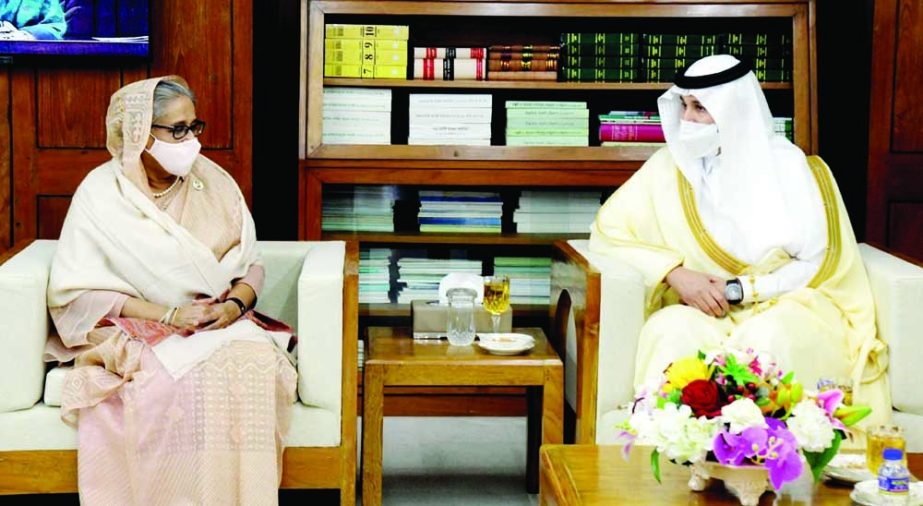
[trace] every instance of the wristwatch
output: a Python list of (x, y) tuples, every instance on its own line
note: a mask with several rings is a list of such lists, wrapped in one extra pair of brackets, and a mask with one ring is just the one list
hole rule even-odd
[(742, 302), (744, 297), (742, 285), (739, 279), (733, 278), (726, 281), (725, 294), (726, 300), (731, 304), (738, 304)]

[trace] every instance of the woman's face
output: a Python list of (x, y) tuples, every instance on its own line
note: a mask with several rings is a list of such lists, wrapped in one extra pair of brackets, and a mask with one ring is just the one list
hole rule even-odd
[[(179, 143), (189, 140), (194, 137), (192, 133), (187, 130), (184, 137), (180, 139), (175, 139), (172, 132), (168, 129), (163, 127), (190, 126), (196, 118), (195, 106), (189, 98), (184, 96), (180, 96), (168, 102), (163, 114), (160, 118), (155, 118), (152, 123), (160, 126), (152, 126), (151, 131), (151, 135), (162, 142), (171, 143)], [(146, 148), (150, 149), (155, 139), (149, 137)]]
[(705, 108), (694, 95), (681, 96), (683, 109), (682, 119), (690, 122), (706, 124), (713, 124), (715, 121)]

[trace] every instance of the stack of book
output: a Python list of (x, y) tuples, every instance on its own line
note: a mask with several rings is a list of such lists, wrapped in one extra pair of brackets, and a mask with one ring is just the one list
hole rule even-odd
[(563, 80), (569, 82), (634, 82), (638, 79), (640, 60), (640, 33), (582, 33), (568, 32), (561, 35), (564, 58), (562, 73)]
[(322, 231), (350, 231), (393, 232), (393, 203), (395, 199), (396, 191), (395, 187), (389, 186), (355, 186), (351, 187), (325, 186), (322, 198)]
[(622, 147), (633, 146), (642, 146), (649, 147), (665, 145), (665, 140), (659, 116), (656, 112), (646, 111), (632, 111), (614, 110), (606, 114), (599, 115), (600, 124), (599, 131), (599, 139), (602, 146)]
[(322, 104), (323, 112), (322, 142), (326, 144), (391, 144), (391, 89), (325, 87)]
[(489, 50), (488, 68), (490, 80), (499, 81), (509, 80), (518, 81), (557, 81), (561, 52), (560, 45), (522, 44), (517, 45), (490, 45)]
[(431, 80), (487, 80), (486, 52), (485, 48), (424, 47), (415, 47), (412, 74), (412, 79)]
[(546, 101), (506, 101), (505, 106), (507, 115), (506, 142), (507, 146), (589, 146), (589, 113), (586, 102)]
[(790, 141), (794, 142), (793, 131), (793, 118), (789, 117), (773, 117), (774, 127), (774, 132), (778, 135), (784, 136)]
[(678, 72), (684, 69), (700, 58), (719, 53), (719, 36), (714, 34), (643, 34), (641, 38), (641, 47), (642, 63), (639, 82), (672, 82)]
[(408, 145), (474, 145), (489, 146), (491, 137), (491, 125), (492, 95), (486, 94), (409, 94), (409, 126)]
[(405, 25), (376, 25), (326, 24), (325, 32), (324, 77), (376, 78), (406, 78), (407, 58), (407, 41), (409, 37), (409, 27)]
[(513, 220), (519, 233), (588, 233), (591, 225), (601, 204), (601, 191), (574, 191), (564, 192), (523, 190), (519, 199), (518, 207), (514, 214)]
[(507, 275), (510, 280), (510, 303), (515, 304), (548, 304), (550, 300), (551, 283), (550, 285), (551, 259), (547, 257), (494, 257), (494, 275)]
[(787, 34), (762, 32), (764, 33), (729, 33), (720, 35), (721, 52), (732, 55), (738, 58), (749, 62), (758, 80), (766, 82), (792, 82), (792, 37)]
[(359, 303), (390, 303), (389, 293), (391, 286), (390, 270), (392, 251), (386, 248), (361, 249), (360, 254), (358, 298)]
[(501, 233), (502, 208), (503, 202), (498, 192), (483, 192), (424, 190), (420, 192), (420, 207), (418, 218), (421, 232), (496, 233)]
[(438, 300), (438, 289), (439, 283), (445, 275), (455, 272), (482, 275), (482, 262), (478, 260), (403, 257), (397, 260), (396, 298), (398, 303), (407, 304), (414, 300)]

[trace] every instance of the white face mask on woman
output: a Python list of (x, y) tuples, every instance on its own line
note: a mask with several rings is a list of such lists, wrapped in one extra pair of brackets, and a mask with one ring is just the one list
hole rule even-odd
[(191, 170), (193, 164), (201, 149), (201, 145), (195, 136), (186, 141), (177, 143), (170, 143), (164, 142), (152, 136), (155, 143), (147, 150), (164, 169), (171, 174), (181, 177), (186, 177)]
[(720, 146), (720, 137), (718, 131), (717, 124), (713, 123), (708, 124), (681, 120), (679, 131), (679, 140), (683, 145), (690, 156), (698, 158), (715, 154)]

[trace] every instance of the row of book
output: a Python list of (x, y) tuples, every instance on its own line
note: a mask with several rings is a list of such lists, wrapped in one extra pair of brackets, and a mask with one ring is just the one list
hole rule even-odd
[(390, 89), (353, 88), (347, 87), (325, 87), (323, 92), (322, 129), (322, 142), (326, 144), (367, 144), (386, 145), (391, 144), (391, 117), (392, 97)]
[(410, 93), (409, 100), (408, 145), (476, 145), (489, 146), (491, 137), (492, 95), (488, 94), (418, 94)]
[(407, 57), (407, 42), (409, 38), (409, 25), (368, 25), (346, 24), (326, 24), (325, 29), (324, 77), (382, 78), (406, 79)]
[(523, 190), (513, 217), (517, 232), (522, 233), (589, 233), (590, 227), (600, 207), (602, 195), (600, 191), (543, 191)]
[(419, 192), (420, 207), (418, 213), (418, 223), (421, 232), (452, 233), (500, 233), (503, 213), (503, 200), (498, 192), (423, 190)]
[[(450, 251), (448, 259), (424, 257), (422, 252), (393, 250), (388, 248), (363, 248), (360, 252), (359, 277), (359, 303), (409, 303), (414, 300), (437, 300), (439, 282), (447, 274), (454, 272), (482, 275), (485, 271), (482, 260), (465, 258), (466, 253), (462, 251)], [(548, 304), (550, 300), (550, 283), (551, 259), (547, 257), (522, 257), (498, 256), (493, 259), (493, 273), (510, 276), (510, 303), (515, 304)]]
[(588, 123), (589, 113), (586, 102), (570, 101), (511, 101), (505, 103), (507, 117), (506, 142), (507, 146), (589, 146), (589, 127)]

